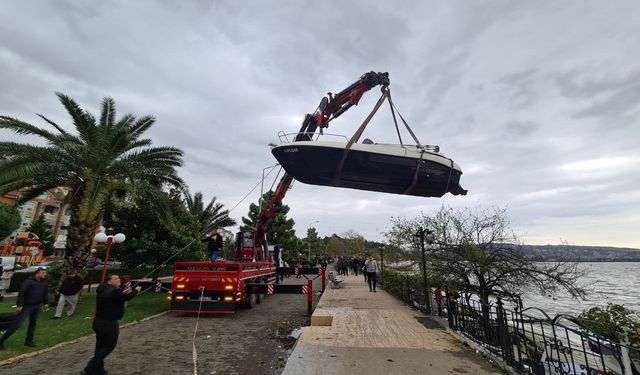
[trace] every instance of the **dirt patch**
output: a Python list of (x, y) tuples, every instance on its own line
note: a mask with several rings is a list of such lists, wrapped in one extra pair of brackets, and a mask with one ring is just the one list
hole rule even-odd
[[(288, 336), (292, 330), (308, 323), (306, 295), (293, 294), (271, 295), (253, 309), (241, 309), (234, 315), (201, 315), (195, 342), (198, 356), (198, 373), (202, 375), (239, 374), (272, 375), (281, 373), (295, 341)], [(134, 375), (153, 374), (193, 374), (192, 341), (196, 320), (194, 315), (170, 313), (161, 317), (126, 328), (121, 329), (118, 347), (107, 359), (105, 364), (109, 373)], [(13, 364), (0, 367), (0, 372), (15, 375), (31, 375), (36, 373), (68, 375), (80, 373), (92, 355), (96, 339), (92, 338), (82, 342), (71, 344)], [(316, 294), (314, 306), (319, 298)], [(297, 279), (301, 284), (304, 280)]]

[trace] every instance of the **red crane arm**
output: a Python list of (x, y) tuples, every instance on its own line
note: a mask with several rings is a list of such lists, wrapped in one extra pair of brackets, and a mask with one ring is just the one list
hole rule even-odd
[[(330, 121), (338, 117), (354, 105), (357, 105), (363, 94), (378, 85), (385, 87), (389, 85), (389, 80), (388, 73), (378, 73), (371, 71), (361, 76), (359, 80), (337, 94), (328, 93), (321, 101), (316, 112), (313, 115), (307, 114), (297, 135), (294, 141), (303, 141), (312, 140), (313, 135), (319, 126), (320, 129), (327, 128)], [(268, 227), (271, 222), (281, 210), (283, 200), (294, 179), (286, 172), (278, 183), (276, 190), (272, 194), (266, 206), (259, 212), (256, 223), (253, 228), (254, 238), (254, 246), (257, 248), (262, 248), (264, 244)]]
[(334, 95), (330, 93), (322, 99), (318, 109), (314, 115), (316, 121), (316, 125), (322, 129), (328, 127), (328, 123), (333, 119), (338, 117), (352, 106), (357, 104), (365, 92), (378, 85), (385, 87), (389, 85), (389, 80), (388, 73), (377, 73), (372, 71), (365, 74), (357, 81), (339, 93)]

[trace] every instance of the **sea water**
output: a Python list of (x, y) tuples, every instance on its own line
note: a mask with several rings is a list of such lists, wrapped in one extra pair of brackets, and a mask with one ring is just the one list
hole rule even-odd
[(592, 263), (580, 263), (580, 267), (585, 271), (585, 275), (579, 279), (578, 284), (587, 291), (585, 300), (574, 300), (565, 290), (560, 290), (555, 294), (535, 292), (526, 293), (522, 297), (523, 306), (540, 308), (552, 317), (561, 313), (575, 316), (585, 310), (595, 306), (604, 307), (609, 303), (614, 304), (620, 304), (640, 315), (640, 262), (596, 262)]

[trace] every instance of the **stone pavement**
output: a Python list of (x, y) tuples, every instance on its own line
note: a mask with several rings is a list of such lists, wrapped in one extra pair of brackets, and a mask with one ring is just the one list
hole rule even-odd
[(479, 354), (465, 346), (428, 318), (407, 306), (379, 288), (376, 293), (371, 293), (362, 276), (345, 276), (342, 289), (326, 289), (311, 319), (311, 326), (305, 327), (285, 367), (283, 375), (316, 374), (320, 375), (343, 374), (353, 375), (429, 374), (503, 374), (500, 369), (492, 365)]

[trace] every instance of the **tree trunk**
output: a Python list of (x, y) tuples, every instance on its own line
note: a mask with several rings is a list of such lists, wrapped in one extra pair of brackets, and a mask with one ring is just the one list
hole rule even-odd
[(55, 291), (59, 291), (62, 281), (72, 270), (77, 272), (82, 275), (86, 275), (86, 261), (90, 253), (91, 247), (96, 229), (98, 219), (88, 223), (81, 221), (80, 216), (80, 203), (82, 196), (81, 192), (76, 192), (76, 195), (70, 205), (71, 209), (71, 215), (66, 244), (64, 263), (61, 272), (61, 276)]
[(484, 333), (485, 339), (487, 343), (494, 344), (494, 339), (495, 335), (491, 328), (490, 312), (489, 297), (489, 292), (481, 287), (479, 295), (481, 306), (481, 310), (482, 316), (481, 320)]

